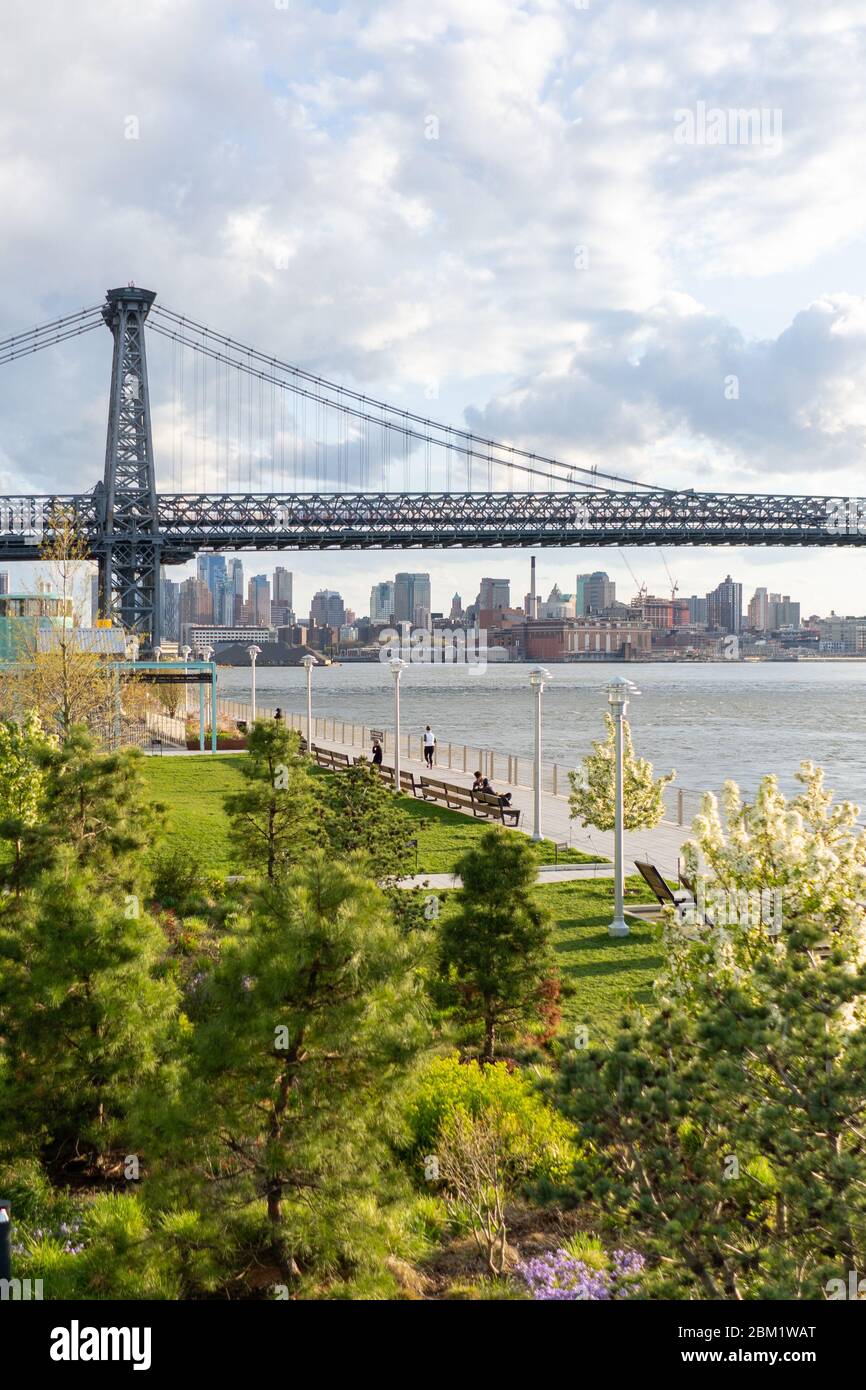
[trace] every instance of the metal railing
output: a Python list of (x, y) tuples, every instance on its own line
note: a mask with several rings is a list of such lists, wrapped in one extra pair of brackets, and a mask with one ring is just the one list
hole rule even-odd
[[(532, 758), (482, 746), (438, 741), (434, 751), (434, 767), (441, 773), (471, 776), (478, 770), (493, 783), (528, 789), (534, 786), (534, 762)], [(380, 736), (385, 758), (393, 757), (394, 747), (393, 731), (376, 726), (359, 725), (335, 716), (313, 716), (312, 740), (338, 744), (347, 749), (369, 755), (375, 733)], [(665, 820), (680, 826), (688, 826), (700, 809), (703, 793), (674, 785), (665, 789)], [(542, 761), (542, 791), (566, 799), (570, 793), (569, 764)], [(219, 714), (224, 718), (234, 722), (250, 722), (252, 712), (250, 703), (218, 697)], [(422, 762), (424, 757), (421, 734), (401, 733), (401, 758)], [(286, 726), (306, 735), (306, 714), (283, 709), (282, 713)], [(257, 717), (273, 717), (275, 707), (257, 703)]]

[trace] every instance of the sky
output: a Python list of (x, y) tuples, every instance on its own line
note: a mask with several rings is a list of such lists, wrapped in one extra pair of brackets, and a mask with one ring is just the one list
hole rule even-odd
[[(372, 3), (194, 0), (5, 1), (0, 19), (0, 338), (102, 299), (106, 288), (131, 281), (155, 289), (161, 302), (291, 362), (394, 402), (581, 465), (667, 486), (861, 495), (866, 427), (866, 10), (862, 0), (688, 0), (529, 0), (376, 0)], [(111, 342), (103, 331), (0, 368), (0, 492), (88, 489), (102, 473)], [(653, 592), (704, 593), (731, 572), (749, 594), (759, 585), (800, 598), (804, 612), (866, 612), (863, 551), (637, 549), (542, 552), (538, 587), (572, 589), (575, 573), (606, 568), (626, 600), (642, 582)], [(431, 571), (434, 608), (448, 610), (454, 590), (473, 600), (482, 575), (511, 576), (518, 601), (527, 587), (528, 556), (518, 552), (431, 552), (244, 556), (247, 574), (290, 566), (300, 614), (317, 587), (339, 588), (349, 607), (366, 613), (371, 584), (402, 569)], [(175, 447), (163, 376), (153, 383), (158, 475)]]

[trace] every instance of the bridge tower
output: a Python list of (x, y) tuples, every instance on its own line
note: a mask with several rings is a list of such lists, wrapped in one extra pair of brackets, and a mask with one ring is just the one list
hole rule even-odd
[(159, 534), (144, 326), (156, 293), (131, 286), (107, 291), (102, 314), (114, 340), (104, 479), (97, 491), (101, 536), (97, 544), (100, 613), (118, 617), (128, 632), (138, 635), (145, 650), (159, 645), (161, 636), (161, 601), (160, 566), (162, 541)]

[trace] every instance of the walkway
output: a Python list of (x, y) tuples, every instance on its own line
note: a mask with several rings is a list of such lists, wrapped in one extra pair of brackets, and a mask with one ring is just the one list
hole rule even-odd
[[(614, 851), (614, 833), (579, 824), (570, 819), (567, 798), (542, 792), (541, 831), (545, 837), (568, 845), (585, 853), (612, 860)], [(654, 863), (666, 877), (676, 879), (681, 847), (689, 837), (688, 829), (663, 821), (655, 830), (625, 832), (624, 841), (626, 873), (634, 872), (634, 860), (639, 859)], [(520, 829), (529, 835), (533, 831), (533, 793), (531, 789), (512, 788), (512, 806), (521, 810)], [(458, 785), (471, 787), (472, 777), (452, 770), (434, 768), (433, 775)], [(430, 772), (420, 760), (402, 758), (401, 769), (420, 776)], [(316, 739), (319, 746), (337, 751), (352, 751), (351, 747), (330, 739)], [(567, 869), (603, 869), (610, 866), (571, 866)], [(450, 876), (438, 876), (449, 881), (434, 886), (450, 887)], [(563, 877), (566, 866), (559, 866), (557, 882)], [(575, 877), (594, 876), (578, 873)]]

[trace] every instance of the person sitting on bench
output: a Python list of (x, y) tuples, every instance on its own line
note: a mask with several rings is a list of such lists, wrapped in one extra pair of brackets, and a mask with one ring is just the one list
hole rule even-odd
[(473, 795), (480, 793), (484, 790), (484, 779), (479, 769), (474, 773), (474, 781), (471, 788), (471, 791)]
[(481, 790), (486, 794), (497, 798), (501, 807), (510, 807), (512, 797), (510, 793), (504, 794), (496, 793), (490, 784), (487, 778), (483, 778)]

